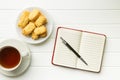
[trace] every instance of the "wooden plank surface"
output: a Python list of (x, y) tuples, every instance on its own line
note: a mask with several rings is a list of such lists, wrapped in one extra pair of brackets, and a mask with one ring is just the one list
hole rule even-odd
[(53, 66), (54, 67), (30, 67), (27, 72), (23, 75), (18, 77), (3, 77), (5, 76), (0, 74), (1, 80), (22, 80), (20, 79), (24, 80), (28, 79), (29, 80), (40, 80), (38, 79), (47, 80), (45, 79), (49, 80), (50, 79), (59, 80), (63, 79), (62, 80), (70, 79), (68, 80), (74, 80), (72, 79), (77, 80), (84, 80), (82, 79), (88, 80), (90, 79), (95, 80), (99, 80), (103, 79), (101, 80), (107, 80), (105, 79), (110, 80), (116, 79), (117, 80), (119, 79), (119, 75), (120, 69), (119, 67), (104, 67), (102, 68), (102, 72), (97, 74), (98, 73), (92, 73), (78, 70), (66, 68)]
[(119, 6), (120, 1), (118, 0), (49, 0), (51, 1), (47, 0), (28, 0), (30, 1), (24, 0), (20, 1), (16, 0), (9, 1), (7, 0), (3, 0), (5, 1), (1, 1), (0, 4), (1, 5), (0, 9), (19, 9), (30, 6), (39, 6), (43, 8), (50, 9), (111, 9), (109, 10), (114, 9), (120, 9), (120, 4)]

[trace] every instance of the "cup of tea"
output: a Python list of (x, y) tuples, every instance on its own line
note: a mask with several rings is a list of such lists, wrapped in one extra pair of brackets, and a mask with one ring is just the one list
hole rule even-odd
[(16, 47), (11, 45), (10, 46), (8, 45), (9, 46), (4, 46), (0, 48), (0, 69), (7, 71), (12, 71), (18, 68), (20, 65), (22, 61), (22, 58), (26, 56), (28, 54), (24, 52), (21, 52), (19, 49), (19, 48)]

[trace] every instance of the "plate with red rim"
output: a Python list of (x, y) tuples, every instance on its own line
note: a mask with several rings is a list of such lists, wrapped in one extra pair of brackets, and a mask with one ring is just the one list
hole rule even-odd
[[(45, 41), (49, 38), (52, 33), (54, 25), (53, 27), (53, 20), (50, 14), (45, 10), (41, 8), (37, 7), (28, 7), (30, 8), (26, 8), (20, 12), (17, 18), (16, 23), (16, 29), (18, 36), (21, 36), (19, 37), (23, 39), (23, 41), (24, 41), (31, 44), (37, 44), (41, 43)], [(34, 9), (36, 9), (40, 10), (41, 13), (47, 18), (47, 22), (46, 26), (47, 30), (47, 36), (43, 38), (40, 38), (36, 40), (34, 40), (29, 36), (24, 36), (22, 33), (22, 32), (21, 28), (18, 27), (18, 23), (21, 13), (26, 10), (31, 11)]]

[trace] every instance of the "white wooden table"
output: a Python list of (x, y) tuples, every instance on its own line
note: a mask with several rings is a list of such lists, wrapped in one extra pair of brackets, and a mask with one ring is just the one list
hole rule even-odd
[[(41, 44), (36, 45), (32, 45), (28, 44), (28, 45), (31, 50), (32, 57), (32, 61), (30, 66), (28, 70), (23, 74), (21, 76), (15, 77), (7, 77), (1, 74), (0, 75), (0, 80), (120, 80), (120, 0), (0, 0), (0, 39), (11, 38), (20, 39), (16, 32), (15, 26), (17, 17), (20, 11), (25, 8), (33, 6), (40, 7), (47, 10), (50, 13), (54, 20), (54, 29), (53, 33), (49, 39), (45, 42)], [(94, 73), (78, 70), (54, 66), (51, 63), (51, 59), (54, 42), (56, 29), (59, 26), (69, 27), (73, 28), (102, 33), (107, 35), (107, 40), (102, 69), (101, 73)]]

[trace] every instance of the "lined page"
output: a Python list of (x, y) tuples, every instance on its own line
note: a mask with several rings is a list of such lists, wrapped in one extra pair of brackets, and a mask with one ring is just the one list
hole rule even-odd
[(69, 29), (63, 28), (59, 28), (57, 39), (55, 50), (54, 55), (53, 63), (55, 64), (71, 67), (75, 67), (76, 62), (76, 58), (77, 59), (75, 54), (65, 45), (63, 43), (61, 39), (59, 38), (62, 37), (64, 39), (77, 51), (79, 50), (79, 46), (80, 42), (81, 32), (79, 31)]
[(103, 53), (105, 41), (105, 36), (91, 33), (85, 32), (83, 32), (82, 35), (81, 43), (79, 51), (79, 53), (82, 57), (88, 64), (88, 66), (86, 66), (79, 58), (77, 61), (77, 68), (84, 69), (84, 70), (88, 70), (92, 71), (99, 72), (101, 65)]

